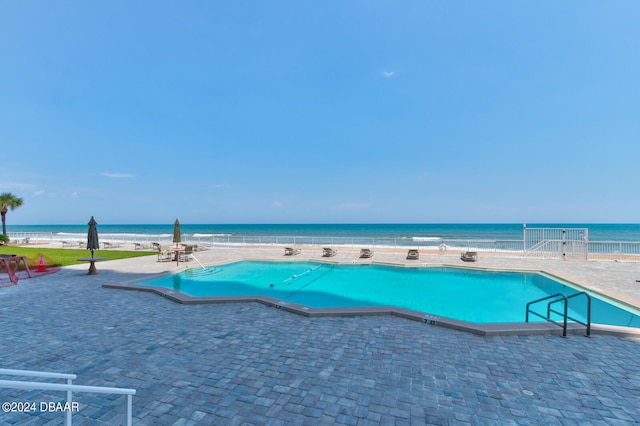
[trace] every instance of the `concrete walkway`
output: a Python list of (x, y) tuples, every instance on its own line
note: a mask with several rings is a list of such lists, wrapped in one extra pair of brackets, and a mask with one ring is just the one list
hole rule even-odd
[[(77, 373), (76, 384), (135, 388), (134, 423), (147, 425), (228, 424), (349, 424), (353, 425), (380, 424), (632, 424), (640, 418), (640, 340), (599, 335), (590, 339), (578, 335), (563, 339), (555, 335), (485, 337), (387, 316), (377, 317), (307, 318), (258, 304), (180, 305), (150, 293), (104, 289), (102, 283), (129, 281), (176, 269), (176, 263), (158, 263), (151, 257), (98, 263), (98, 275), (86, 276), (86, 265), (63, 268), (58, 274), (23, 280), (16, 286), (0, 288), (0, 367)], [(633, 277), (638, 264), (530, 261), (482, 257), (477, 265), (492, 268), (504, 261), (514, 268), (539, 269), (539, 262), (549, 271), (587, 283), (596, 282), (609, 292), (622, 294), (629, 300), (639, 300)], [(81, 408), (74, 415), (74, 424), (120, 424), (124, 422), (125, 398), (81, 393), (74, 395)], [(211, 250), (195, 254), (206, 263), (241, 258), (282, 258), (280, 250)], [(64, 400), (64, 393), (0, 389), (0, 402), (56, 402)], [(62, 424), (64, 413), (0, 413), (1, 424)], [(376, 253), (376, 261), (404, 261), (402, 253)], [(344, 251), (331, 259), (351, 261), (355, 254)], [(422, 256), (419, 262), (436, 262), (440, 255)], [(321, 249), (306, 256), (320, 259)]]

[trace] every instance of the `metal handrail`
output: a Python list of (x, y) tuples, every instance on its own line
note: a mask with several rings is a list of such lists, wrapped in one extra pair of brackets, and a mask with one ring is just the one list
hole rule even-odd
[[(526, 307), (526, 322), (529, 322), (529, 312), (537, 316), (555, 324), (563, 328), (563, 332), (562, 337), (567, 337), (567, 317), (568, 305), (567, 296), (561, 293), (558, 293), (553, 295), (549, 296), (529, 302)], [(550, 319), (549, 314), (545, 317), (537, 312), (530, 310), (530, 305), (553, 298), (557, 298), (561, 297), (565, 300), (563, 320), (563, 325), (561, 325), (554, 320)], [(557, 299), (552, 302), (556, 302), (563, 299)]]
[[(0, 369), (0, 375), (7, 375), (27, 377), (47, 378), (60, 379), (65, 379), (67, 385), (72, 385), (72, 381), (78, 377), (74, 374), (64, 373), (49, 372), (33, 371), (29, 370), (7, 369)], [(70, 410), (65, 413), (65, 424), (71, 426), (71, 412)], [(70, 402), (72, 401), (72, 392), (68, 390), (67, 393), (67, 401)]]
[[(570, 299), (578, 296), (583, 295), (587, 297), (587, 321), (586, 323), (572, 317), (567, 317), (571, 320), (582, 325), (586, 326), (587, 331), (586, 332), (586, 336), (589, 337), (591, 336), (591, 296), (582, 290), (581, 292), (576, 293), (566, 297), (566, 304), (568, 304), (568, 299)], [(558, 314), (561, 314), (553, 309), (551, 309), (551, 305), (562, 300), (556, 300), (549, 303), (547, 307), (547, 315), (549, 316), (551, 312)]]
[(8, 369), (0, 368), (0, 375), (8, 375), (28, 377), (49, 378), (62, 379), (66, 379), (75, 380), (78, 376), (75, 374), (61, 373), (49, 372), (45, 372), (26, 370)]
[[(0, 380), (0, 388), (35, 390), (67, 391), (67, 404), (71, 405), (73, 392), (101, 393), (126, 395), (127, 405), (127, 418), (126, 425), (132, 426), (132, 398), (136, 393), (136, 389), (75, 385), (70, 382), (78, 377), (74, 374), (32, 371), (24, 370), (0, 369), (0, 375), (9, 375), (29, 377), (52, 378), (67, 379), (67, 384), (40, 382), (23, 381), (5, 380)], [(72, 410), (66, 410), (65, 425), (72, 426)]]
[[(586, 337), (591, 337), (591, 297), (585, 292), (578, 292), (566, 297), (563, 293), (558, 293), (529, 302), (526, 306), (526, 317), (525, 321), (529, 323), (529, 313), (533, 314), (563, 328), (563, 332), (562, 337), (567, 337), (567, 323), (568, 319), (587, 327)], [(579, 320), (568, 315), (568, 311), (569, 299), (576, 297), (584, 294), (587, 298), (587, 321), (586, 323)], [(546, 317), (530, 309), (530, 305), (543, 301), (553, 299), (547, 305), (547, 315)], [(564, 301), (564, 309), (562, 313), (551, 308), (551, 305)], [(561, 315), (563, 319), (562, 325), (551, 319), (551, 313)]]

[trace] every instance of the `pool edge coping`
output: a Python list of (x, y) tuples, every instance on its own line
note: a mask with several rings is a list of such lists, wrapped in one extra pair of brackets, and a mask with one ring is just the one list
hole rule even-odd
[[(247, 303), (254, 302), (311, 318), (328, 317), (371, 316), (389, 315), (424, 323), (428, 325), (439, 326), (484, 336), (498, 336), (517, 335), (562, 334), (562, 328), (548, 322), (516, 323), (474, 323), (391, 306), (356, 307), (350, 308), (313, 308), (265, 296), (247, 296), (195, 297), (174, 291), (164, 287), (141, 285), (135, 283), (143, 280), (141, 279), (118, 283), (102, 284), (103, 288), (126, 290), (144, 291), (157, 294), (177, 303), (190, 305), (198, 304)], [(592, 289), (585, 285), (552, 272), (519, 268), (508, 269), (438, 263), (402, 264), (387, 262), (345, 262), (308, 259), (302, 259), (298, 261), (352, 265), (382, 265), (398, 267), (445, 267), (476, 270), (535, 273), (545, 274), (608, 299), (612, 299), (623, 304), (629, 304), (632, 308), (640, 309), (637, 305), (629, 303), (623, 298), (612, 296)], [(640, 338), (640, 329), (628, 327), (605, 325), (591, 323), (591, 334)], [(282, 262), (282, 259), (248, 259), (243, 258), (211, 263), (217, 266), (246, 261)], [(585, 326), (570, 322), (567, 326), (567, 334), (578, 334), (585, 331)], [(167, 276), (185, 271), (179, 270), (173, 272), (158, 274), (158, 276)]]

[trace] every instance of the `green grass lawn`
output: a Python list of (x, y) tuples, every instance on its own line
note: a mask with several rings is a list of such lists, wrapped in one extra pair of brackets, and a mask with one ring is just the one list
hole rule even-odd
[[(35, 248), (11, 246), (3, 246), (0, 246), (0, 254), (14, 254), (20, 256), (25, 256), (28, 258), (39, 258), (40, 253), (45, 256), (47, 265), (54, 266), (54, 265), (65, 266), (84, 263), (77, 260), (79, 258), (91, 257), (91, 251), (84, 249), (41, 248)], [(103, 257), (107, 260), (113, 260), (146, 256), (155, 256), (158, 252), (146, 251), (129, 251), (107, 250), (96, 250), (93, 257)]]

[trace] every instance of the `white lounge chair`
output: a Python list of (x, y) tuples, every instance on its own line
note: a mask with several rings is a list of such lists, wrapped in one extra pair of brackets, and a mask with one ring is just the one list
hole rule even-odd
[(298, 254), (302, 251), (300, 249), (296, 248), (287, 247), (286, 249), (285, 247), (285, 251), (284, 255), (287, 256), (293, 256)]
[(338, 251), (332, 248), (328, 247), (327, 248), (323, 248), (323, 252), (322, 256), (325, 257), (331, 257), (336, 255)]
[(363, 248), (360, 253), (360, 258), (369, 258), (373, 257), (374, 253), (371, 249)]
[(461, 260), (469, 262), (476, 262), (478, 258), (478, 256), (477, 252), (468, 251), (466, 252), (461, 253)]

